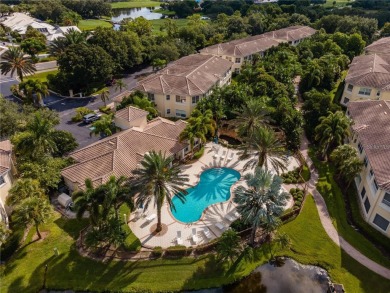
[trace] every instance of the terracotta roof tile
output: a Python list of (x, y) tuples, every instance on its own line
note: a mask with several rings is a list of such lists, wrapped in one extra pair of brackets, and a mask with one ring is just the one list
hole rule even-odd
[(377, 41), (374, 42), (370, 45), (365, 48), (366, 52), (369, 54), (375, 54), (373, 53), (382, 54), (386, 54), (390, 55), (390, 37), (384, 37), (386, 38), (382, 38)]
[(115, 117), (117, 117), (123, 119), (127, 121), (132, 121), (137, 119), (143, 117), (147, 116), (149, 114), (147, 111), (131, 106), (128, 107), (120, 110), (115, 113)]
[(385, 101), (355, 101), (348, 104), (349, 113), (354, 122), (352, 129), (358, 133), (359, 140), (363, 147), (369, 162), (373, 170), (378, 185), (385, 189), (390, 191), (390, 107), (390, 103)]

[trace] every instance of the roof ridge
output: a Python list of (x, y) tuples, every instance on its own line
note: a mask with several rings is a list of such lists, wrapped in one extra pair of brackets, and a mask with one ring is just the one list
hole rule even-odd
[(106, 156), (110, 154), (113, 156), (114, 156), (114, 152), (117, 150), (111, 150), (113, 151), (106, 152), (102, 154), (95, 156), (87, 160), (80, 162), (78, 162), (67, 167), (63, 168), (61, 172), (65, 170), (67, 170), (82, 164), (84, 164), (93, 160)]
[(155, 134), (143, 131), (141, 131), (134, 129), (134, 131), (136, 131), (140, 133), (146, 134), (147, 135), (151, 135), (155, 137), (166, 139), (173, 141), (175, 141), (179, 142), (179, 140), (171, 138), (168, 137)]
[[(202, 66), (206, 64), (208, 62), (215, 57), (214, 55), (204, 54), (201, 55), (204, 56), (208, 56), (209, 58), (204, 62), (198, 66), (193, 70), (186, 75), (185, 76), (186, 78), (197, 70)], [(198, 54), (191, 54), (193, 55), (189, 55), (189, 56), (196, 55)]]

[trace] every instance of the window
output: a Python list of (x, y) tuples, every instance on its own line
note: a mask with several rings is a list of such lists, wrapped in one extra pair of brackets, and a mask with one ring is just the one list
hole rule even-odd
[(381, 91), (377, 91), (377, 97), (380, 97)]
[(366, 193), (366, 190), (364, 186), (363, 186), (362, 190), (360, 194), (362, 199), (363, 199)]
[(383, 198), (382, 203), (390, 207), (390, 193), (388, 193), (386, 192)]
[(185, 118), (186, 116), (186, 112), (184, 110), (180, 110), (176, 109), (176, 116), (178, 117)]
[(351, 84), (349, 84), (347, 88), (347, 91), (352, 92), (353, 88), (353, 85)]
[(368, 165), (368, 160), (366, 156), (365, 155), (364, 162), (365, 167), (369, 166)]
[(235, 68), (234, 72), (237, 74), (241, 73), (240, 72), (240, 69), (239, 68)]
[(363, 149), (363, 147), (359, 141), (358, 146), (359, 152), (362, 153)]
[(383, 217), (378, 214), (376, 214), (375, 219), (374, 217), (373, 223), (383, 230), (386, 231), (389, 225), (389, 221), (387, 220)]
[(5, 184), (5, 180), (3, 176), (0, 176), (0, 185), (1, 185)]
[(371, 92), (371, 89), (369, 88), (360, 88), (358, 94), (359, 92), (359, 96), (360, 95), (370, 96)]
[(357, 187), (359, 187), (360, 183), (361, 183), (362, 179), (360, 175), (357, 175), (355, 178), (355, 182)]
[(199, 102), (200, 98), (199, 96), (193, 96), (192, 99), (192, 104), (195, 104)]
[(377, 193), (378, 189), (379, 188), (377, 183), (375, 179), (374, 179), (372, 183), (372, 190), (374, 195)]
[(370, 169), (369, 173), (371, 178), (372, 178), (374, 174), (372, 169)]
[(171, 112), (170, 109), (167, 109), (166, 112), (168, 114), (172, 113)]
[(241, 63), (241, 58), (236, 58), (235, 61), (235, 63)]
[(176, 103), (185, 103), (186, 101), (186, 97), (181, 97), (183, 96), (176, 95)]
[(370, 205), (371, 206), (369, 201), (367, 197), (364, 203), (364, 205), (366, 213), (368, 213), (370, 209)]
[(166, 100), (170, 100), (170, 95), (166, 95)]
[(154, 101), (155, 100), (154, 95), (153, 93), (148, 93), (148, 98), (150, 101)]
[(344, 96), (343, 103), (346, 104), (351, 100), (349, 98), (345, 97)]

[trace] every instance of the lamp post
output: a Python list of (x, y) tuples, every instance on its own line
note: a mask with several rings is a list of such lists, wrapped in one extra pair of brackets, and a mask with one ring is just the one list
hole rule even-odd
[(124, 219), (125, 224), (127, 224), (127, 216), (128, 215), (124, 214), (123, 213)]

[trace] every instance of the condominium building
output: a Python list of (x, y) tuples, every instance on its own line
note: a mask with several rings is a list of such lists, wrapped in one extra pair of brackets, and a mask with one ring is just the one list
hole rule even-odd
[(6, 201), (9, 191), (12, 186), (14, 180), (14, 176), (15, 170), (12, 157), (12, 146), (9, 140), (0, 141), (0, 221), (1, 221), (7, 224), (8, 222)]
[(199, 54), (194, 54), (182, 58), (173, 62), (163, 69), (151, 75), (140, 81), (134, 89), (144, 92), (148, 95), (149, 100), (154, 102), (161, 116), (170, 117), (187, 118), (200, 100), (211, 93), (214, 87), (221, 87), (231, 82), (231, 74), (232, 62), (216, 56)]
[(355, 57), (349, 67), (348, 73), (345, 79), (345, 86), (341, 101), (341, 104), (346, 105), (351, 101), (362, 100), (390, 100), (390, 38), (383, 38), (366, 47), (366, 53), (369, 55), (363, 55)]
[(363, 171), (355, 178), (355, 183), (358, 191), (361, 208), (363, 216), (368, 223), (390, 238), (390, 135), (390, 102), (384, 101), (356, 101), (348, 103), (348, 109), (347, 113), (353, 121), (350, 143), (357, 149), (360, 157), (364, 163)]
[(252, 60), (254, 54), (264, 55), (265, 51), (275, 46), (277, 46), (281, 43), (288, 43), (295, 46), (305, 39), (315, 34), (316, 30), (307, 26), (293, 26), (253, 36), (224, 43), (213, 45), (200, 50), (200, 54), (210, 54), (224, 58), (234, 63), (233, 70), (238, 73), (242, 65), (247, 61)]

